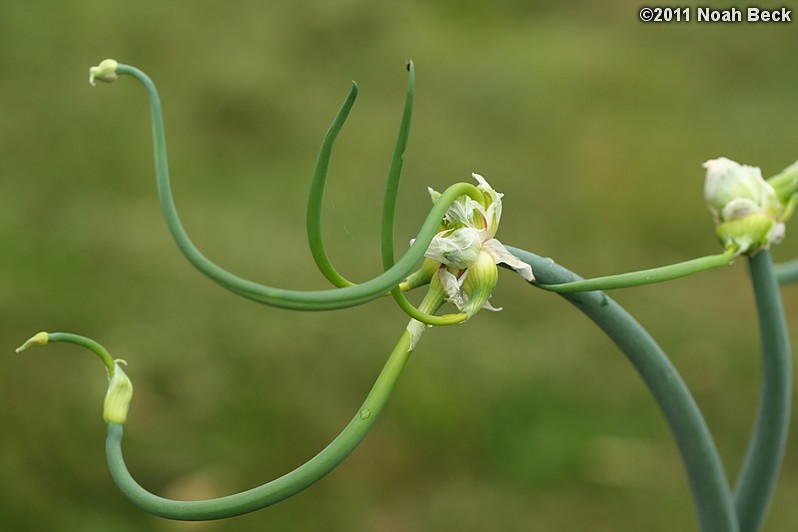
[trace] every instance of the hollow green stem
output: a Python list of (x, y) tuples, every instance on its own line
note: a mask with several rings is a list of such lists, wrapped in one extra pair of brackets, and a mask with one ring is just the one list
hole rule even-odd
[(777, 281), (781, 284), (789, 284), (798, 281), (798, 259), (792, 259), (794, 260), (776, 264), (774, 269)]
[(468, 319), (468, 314), (464, 313), (446, 314), (441, 316), (437, 316), (432, 314), (426, 313), (415, 307), (404, 295), (401, 288), (397, 286), (391, 290), (391, 294), (402, 310), (409, 316), (427, 325), (440, 326), (452, 325), (462, 323)]
[[(346, 120), (357, 96), (357, 85), (353, 84), (351, 91), (333, 121), (324, 139), (317, 161), (313, 176), (307, 210), (307, 231), (312, 255), (320, 271), (333, 285), (341, 287), (356, 285), (344, 278), (333, 266), (326, 252), (321, 232), (321, 208), (329, 163), (335, 141)], [(393, 249), (396, 203), (400, 175), (408, 140), (415, 90), (415, 73), (412, 61), (407, 66), (409, 74), (405, 105), (401, 124), (388, 176), (383, 206), (382, 227), (382, 253), (384, 269), (388, 270), (394, 265)], [(462, 322), (467, 319), (467, 315), (463, 313), (441, 316), (437, 316), (421, 312), (405, 297), (400, 287), (391, 289), (391, 294), (401, 309), (411, 317), (428, 325), (448, 325)]]
[(132, 477), (126, 466), (121, 448), (123, 429), (121, 425), (108, 424), (106, 448), (107, 461), (113, 478), (118, 487), (132, 502), (146, 511), (165, 518), (181, 520), (209, 520), (226, 518), (244, 514), (275, 504), (305, 489), (328, 474), (352, 452), (366, 435), (385, 405), (396, 382), (409, 356), (409, 335), (406, 331), (402, 335), (362, 406), (338, 436), (315, 456), (294, 470), (266, 484), (233, 495), (201, 501), (180, 501), (163, 498), (146, 490)]
[(332, 264), (328, 256), (323, 242), (321, 226), (321, 209), (327, 173), (334, 144), (347, 118), (356, 99), (358, 91), (357, 84), (353, 82), (349, 95), (336, 115), (326, 134), (321, 147), (314, 170), (307, 207), (306, 222), (309, 246), (313, 257), (320, 271), (334, 286), (341, 287), (353, 286), (355, 283), (349, 281), (340, 274)]
[(108, 351), (100, 344), (90, 338), (70, 333), (54, 333), (40, 332), (27, 341), (15, 351), (21, 352), (35, 345), (45, 345), (50, 343), (59, 342), (69, 343), (81, 346), (86, 348), (97, 354), (106, 367), (109, 376), (113, 376), (115, 369), (115, 361)]
[(749, 263), (760, 329), (762, 357), (761, 386), (758, 410), (753, 432), (735, 488), (735, 502), (741, 532), (755, 532), (761, 529), (771, 501), (783, 458), (789, 429), (792, 386), (791, 352), (783, 308), (770, 252), (765, 250), (751, 257)]
[[(387, 270), (394, 265), (394, 241), (396, 208), (400, 178), (408, 142), (410, 126), (412, 118), (415, 90), (415, 71), (413, 61), (407, 61), (408, 78), (405, 105), (387, 179), (383, 205), (381, 231), (381, 251), (383, 268)], [(460, 323), (468, 319), (468, 315), (464, 313), (451, 314), (442, 316), (436, 316), (423, 312), (412, 305), (403, 292), (402, 287), (398, 286), (391, 289), (391, 295), (403, 311), (411, 317), (425, 324), (440, 326)]]
[(737, 249), (730, 246), (724, 253), (697, 258), (666, 266), (650, 269), (571, 282), (551, 284), (547, 283), (538, 283), (539, 288), (559, 293), (567, 293), (624, 288), (657, 283), (680, 278), (730, 264), (734, 259)]
[(160, 100), (154, 83), (144, 72), (132, 66), (119, 64), (115, 74), (132, 76), (144, 86), (149, 98), (151, 113), (156, 175), (161, 206), (169, 229), (180, 250), (195, 267), (222, 286), (240, 295), (259, 302), (283, 308), (298, 310), (326, 310), (349, 307), (364, 303), (381, 296), (400, 283), (413, 269), (423, 256), (449, 206), (458, 197), (465, 194), (475, 198), (481, 198), (480, 192), (470, 183), (458, 183), (448, 188), (434, 206), (418, 232), (415, 243), (395, 265), (377, 277), (358, 285), (328, 290), (306, 291), (282, 289), (263, 285), (244, 279), (221, 268), (202, 254), (189, 238), (180, 220), (174, 202), (169, 177), (163, 117)]
[(386, 270), (394, 265), (394, 241), (395, 217), (399, 183), (407, 145), (412, 117), (415, 91), (415, 69), (412, 61), (408, 61), (407, 65), (408, 75), (408, 82), (404, 110), (388, 174), (383, 204), (381, 231), (381, 253), (383, 266)]
[[(697, 511), (700, 528), (703, 532), (738, 532), (737, 519), (728, 481), (715, 445), (705, 421), (693, 397), (676, 369), (662, 350), (648, 333), (631, 315), (605, 294), (600, 292), (562, 295), (594, 321), (624, 353), (643, 379), (657, 402), (673, 434), (683, 460)], [(579, 277), (550, 260), (520, 249), (506, 246), (509, 251), (523, 261), (531, 265), (539, 282), (550, 285), (579, 282)]]
[[(410, 333), (406, 330), (401, 336), (361, 407), (341, 433), (314, 457), (292, 471), (270, 482), (243, 492), (219, 498), (197, 501), (179, 501), (167, 499), (151, 493), (141, 486), (131, 475), (125, 463), (121, 446), (123, 434), (122, 425), (108, 424), (106, 447), (107, 460), (113, 479), (122, 492), (134, 503), (146, 511), (166, 518), (182, 520), (207, 520), (227, 518), (258, 510), (281, 501), (303, 490), (322, 478), (342, 462), (361, 442), (383, 409), (413, 349)], [(420, 306), (423, 313), (434, 313), (442, 303), (442, 298), (429, 293)]]
[(70, 333), (52, 333), (40, 332), (32, 337), (15, 351), (21, 352), (35, 345), (46, 345), (52, 342), (62, 342), (75, 344), (86, 348), (98, 355), (106, 367), (109, 383), (104, 402), (103, 417), (106, 422), (122, 423), (126, 420), (133, 393), (133, 387), (129, 378), (119, 364), (126, 364), (125, 360), (114, 360), (106, 349), (100, 344), (90, 338)]

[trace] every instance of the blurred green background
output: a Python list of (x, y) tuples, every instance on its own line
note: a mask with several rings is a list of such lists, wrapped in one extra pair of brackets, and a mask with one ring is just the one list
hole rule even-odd
[[(503, 313), (481, 313), (466, 325), (427, 332), (384, 413), (365, 442), (341, 467), (308, 491), (267, 510), (224, 522), (184, 524), (153, 518), (129, 504), (112, 484), (104, 462), (101, 404), (105, 383), (102, 367), (89, 353), (62, 344), (16, 356), (12, 349), (38, 330), (78, 332), (95, 338), (128, 362), (136, 390), (124, 444), (130, 467), (142, 484), (159, 493), (184, 498), (224, 495), (272, 479), (306, 460), (338, 433), (359, 405), (408, 319), (388, 299), (344, 311), (306, 314), (263, 307), (225, 292), (192, 269), (175, 248), (160, 215), (155, 191), (145, 95), (132, 80), (91, 88), (86, 70), (107, 56), (138, 66), (157, 80), (164, 103), (176, 199), (189, 232), (212, 259), (243, 276), (290, 288), (324, 288), (304, 241), (304, 204), (316, 150), (352, 79), (359, 81), (362, 94), (336, 148), (324, 211), (325, 234), (334, 264), (351, 279), (364, 280), (379, 272), (378, 225), (382, 189), (403, 102), (406, 58), (415, 59), (418, 76), (416, 112), (400, 197), (396, 247), (402, 251), (430, 207), (426, 186), (442, 189), (479, 171), (506, 197), (499, 240), (549, 256), (587, 277), (649, 267), (719, 251), (702, 198), (703, 160), (724, 155), (774, 174), (796, 159), (798, 21), (784, 25), (641, 24), (636, 16), (642, 2), (437, 1), (154, 2), (5, 0), (0, 6), (0, 368), (0, 529), (19, 531), (361, 531), (696, 530), (692, 504), (679, 457), (659, 411), (630, 365), (596, 327), (557, 296), (528, 288), (520, 278), (504, 271), (492, 301)], [(676, 282), (614, 293), (654, 335), (673, 359), (702, 406), (732, 479), (737, 473), (754, 415), (758, 390), (758, 339), (745, 259), (731, 267)], [(798, 522), (798, 438), (793, 432), (766, 531), (791, 530)], [(783, 289), (793, 335), (798, 331), (798, 287)], [(781, 260), (798, 255), (795, 235), (773, 252)]]

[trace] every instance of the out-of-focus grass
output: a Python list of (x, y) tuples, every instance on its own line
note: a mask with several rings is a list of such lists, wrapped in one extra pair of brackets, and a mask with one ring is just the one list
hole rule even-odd
[[(317, 146), (352, 77), (361, 84), (361, 97), (335, 152), (324, 218), (331, 256), (345, 275), (362, 280), (379, 271), (378, 228), (381, 189), (402, 107), (405, 58), (414, 58), (418, 71), (417, 108), (400, 199), (397, 241), (409, 240), (429, 206), (425, 186), (441, 188), (478, 170), (506, 197), (500, 240), (551, 256), (586, 276), (657, 265), (718, 251), (701, 197), (703, 160), (725, 155), (775, 173), (798, 157), (794, 136), (796, 27), (763, 25), (640, 24), (635, 3), (435, 2), (109, 2), (69, 0), (45, 5), (11, 0), (0, 5), (0, 331), (0, 417), (0, 529), (21, 531), (246, 530), (446, 531), (487, 530), (690, 530), (695, 528), (686, 480), (663, 420), (634, 372), (596, 328), (554, 295), (527, 288), (520, 279), (504, 272), (493, 301), (505, 311), (426, 334), (379, 424), (344, 466), (307, 492), (266, 511), (221, 523), (183, 525), (151, 518), (130, 505), (114, 488), (104, 465), (100, 403), (104, 388), (102, 367), (86, 353), (60, 345), (14, 357), (13, 348), (40, 329), (88, 334), (128, 361), (137, 392), (127, 426), (126, 451), (133, 472), (149, 489), (179, 497), (218, 495), (266, 481), (300, 463), (324, 445), (354, 413), (407, 319), (387, 300), (336, 313), (300, 314), (261, 307), (227, 294), (189, 267), (174, 247), (157, 210), (144, 93), (130, 80), (91, 89), (86, 68), (109, 56), (144, 68), (162, 88), (177, 202), (191, 234), (210, 257), (238, 273), (280, 286), (324, 288), (304, 245), (303, 208)], [(681, 281), (616, 294), (669, 351), (703, 408), (733, 478), (741, 458), (757, 401), (758, 343), (744, 259), (731, 268)], [(798, 440), (792, 438), (767, 529), (784, 530), (798, 522)], [(791, 286), (783, 292), (794, 330), (798, 298)], [(788, 240), (775, 256), (792, 258), (798, 246)]]

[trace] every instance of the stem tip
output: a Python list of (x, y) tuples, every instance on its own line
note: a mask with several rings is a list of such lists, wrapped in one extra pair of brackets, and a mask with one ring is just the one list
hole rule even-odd
[(96, 66), (90, 67), (89, 72), (89, 82), (92, 86), (96, 85), (95, 81), (99, 81), (107, 83), (110, 83), (116, 80), (118, 76), (116, 72), (118, 66), (118, 62), (113, 59), (105, 59)]
[(18, 354), (33, 346), (40, 345), (46, 345), (49, 340), (49, 336), (47, 332), (39, 332), (27, 340), (19, 347), (15, 350)]

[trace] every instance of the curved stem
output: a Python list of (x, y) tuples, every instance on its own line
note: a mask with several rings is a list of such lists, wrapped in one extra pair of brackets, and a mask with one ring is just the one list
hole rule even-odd
[(459, 196), (468, 195), (474, 198), (481, 198), (480, 192), (472, 184), (460, 183), (450, 186), (433, 207), (419, 231), (415, 242), (408, 251), (394, 266), (377, 277), (361, 284), (328, 290), (308, 291), (280, 289), (259, 284), (234, 275), (212, 262), (199, 251), (185, 232), (175, 207), (169, 179), (163, 118), (159, 96), (152, 80), (142, 71), (132, 66), (119, 64), (116, 70), (118, 75), (130, 75), (142, 84), (147, 91), (150, 102), (156, 174), (161, 205), (169, 230), (182, 253), (200, 271), (224, 287), (240, 295), (259, 302), (283, 308), (299, 310), (326, 310), (349, 307), (364, 303), (381, 296), (397, 285), (408, 275), (423, 256), (449, 206)]
[[(312, 180), (307, 212), (307, 231), (312, 255), (322, 274), (336, 286), (343, 287), (356, 285), (339, 274), (327, 256), (321, 233), (321, 206), (329, 163), (334, 143), (353, 105), (357, 95), (357, 85), (354, 83), (349, 95), (334, 119), (323, 141)], [(384, 269), (390, 269), (394, 264), (393, 247), (396, 203), (400, 175), (408, 140), (415, 90), (415, 72), (412, 61), (407, 64), (409, 75), (404, 111), (387, 181), (383, 207), (382, 226), (382, 254)], [(461, 323), (469, 317), (463, 313), (438, 316), (422, 312), (414, 306), (404, 295), (401, 287), (393, 287), (390, 292), (401, 309), (411, 317), (426, 324), (440, 326)]]
[[(703, 532), (738, 532), (737, 520), (727, 478), (713, 440), (705, 421), (695, 401), (678, 372), (662, 350), (644, 328), (627, 312), (603, 292), (590, 292), (563, 296), (589, 317), (612, 339), (638, 371), (657, 402), (674, 436), (683, 460), (697, 511), (700, 527)], [(549, 260), (523, 250), (507, 246), (508, 250), (518, 258), (531, 265), (539, 282), (549, 284), (578, 282), (580, 277)]]
[(166, 518), (182, 520), (207, 520), (227, 518), (258, 510), (281, 501), (303, 490), (322, 478), (336, 467), (352, 452), (365, 436), (384, 407), (402, 370), (410, 355), (410, 342), (408, 333), (404, 331), (370, 392), (354, 417), (337, 437), (314, 457), (292, 471), (270, 482), (243, 492), (219, 498), (197, 501), (180, 501), (163, 498), (146, 490), (130, 474), (125, 463), (121, 446), (123, 431), (122, 425), (108, 424), (106, 446), (107, 461), (113, 478), (118, 487), (132, 502), (148, 512)]
[(112, 356), (102, 345), (88, 337), (70, 333), (53, 333), (41, 332), (34, 335), (15, 351), (19, 353), (33, 346), (40, 345), (45, 345), (49, 343), (61, 342), (74, 344), (88, 349), (97, 354), (106, 367), (109, 377), (113, 376), (115, 369), (115, 362)]
[(567, 293), (598, 290), (605, 290), (632, 287), (668, 281), (730, 264), (733, 260), (737, 251), (736, 248), (729, 248), (724, 253), (697, 258), (667, 266), (627, 273), (594, 278), (586, 280), (552, 284), (544, 283), (538, 283), (539, 288), (559, 293)]
[(765, 249), (749, 259), (749, 263), (760, 329), (762, 357), (762, 371), (759, 403), (755, 426), (735, 488), (735, 502), (741, 532), (755, 532), (761, 529), (773, 494), (783, 458), (789, 429), (792, 381), (791, 353), (783, 308), (770, 252)]
[(458, 324), (468, 320), (468, 313), (463, 313), (447, 314), (439, 316), (424, 312), (414, 306), (404, 295), (401, 288), (397, 286), (391, 290), (391, 294), (402, 310), (410, 317), (427, 325), (438, 326), (445, 326)]
[[(408, 80), (404, 110), (389, 170), (384, 197), (381, 228), (381, 252), (383, 268), (387, 270), (394, 265), (394, 239), (396, 207), (400, 177), (407, 147), (413, 110), (415, 90), (415, 71), (413, 62), (407, 61)], [(403, 292), (402, 287), (398, 286), (391, 289), (391, 295), (402, 310), (411, 317), (427, 325), (442, 326), (460, 323), (468, 319), (468, 315), (464, 313), (451, 314), (442, 316), (437, 316), (423, 312), (412, 305)]]
[(798, 259), (793, 259), (793, 260), (786, 262), (776, 264), (774, 268), (777, 281), (781, 284), (789, 284), (798, 281)]
[(334, 267), (329, 259), (324, 246), (321, 230), (321, 209), (326, 178), (333, 147), (336, 139), (346, 120), (356, 99), (358, 91), (357, 84), (353, 82), (349, 95), (336, 115), (324, 138), (316, 163), (311, 184), (306, 216), (306, 222), (309, 245), (313, 258), (322, 274), (335, 286), (340, 287), (353, 286), (354, 284), (343, 277)]
[(394, 265), (394, 240), (395, 216), (399, 182), (407, 146), (413, 110), (415, 90), (415, 69), (412, 61), (408, 61), (407, 65), (408, 75), (408, 81), (405, 104), (402, 119), (389, 170), (383, 204), (381, 231), (381, 254), (383, 266), (386, 270)]

